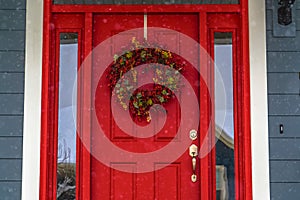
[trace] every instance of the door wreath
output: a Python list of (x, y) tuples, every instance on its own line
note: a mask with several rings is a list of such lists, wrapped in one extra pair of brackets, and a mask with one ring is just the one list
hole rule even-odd
[[(155, 48), (151, 47), (147, 41), (139, 42), (133, 37), (132, 42), (125, 52), (120, 55), (114, 55), (114, 62), (110, 65), (107, 77), (109, 81), (109, 87), (114, 91), (111, 95), (116, 95), (118, 103), (122, 106), (125, 111), (129, 109), (131, 116), (132, 116), (140, 121), (146, 120), (148, 122), (152, 121), (149, 110), (152, 105), (157, 104), (164, 105), (176, 96), (173, 94), (178, 91), (182, 86), (180, 83), (181, 72), (183, 71), (185, 63), (176, 55), (171, 52), (160, 47)], [(154, 72), (153, 82), (155, 83), (151, 87), (151, 89), (138, 88), (134, 90), (138, 80), (138, 73), (135, 67), (144, 64), (149, 64), (153, 63), (152, 67)], [(162, 68), (155, 64), (170, 66)], [(125, 102), (125, 99), (130, 99), (128, 106)], [(128, 72), (129, 72), (125, 77), (124, 74)]]

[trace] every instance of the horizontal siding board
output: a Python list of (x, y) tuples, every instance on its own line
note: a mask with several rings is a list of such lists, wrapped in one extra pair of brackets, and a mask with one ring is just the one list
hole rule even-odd
[(286, 139), (276, 138), (272, 138), (268, 141), (270, 141), (270, 160), (291, 160), (300, 159), (300, 138), (294, 139)]
[(300, 161), (270, 161), (270, 176), (271, 182), (300, 182)]
[(300, 51), (300, 31), (296, 31), (296, 37), (273, 37), (273, 35), (272, 31), (267, 31), (266, 36), (267, 34), (267, 50), (270, 51)]
[(300, 73), (269, 73), (268, 76), (268, 93), (271, 94), (299, 94), (300, 87), (299, 74)]
[[(276, 137), (280, 138), (293, 137), (299, 137), (300, 139), (300, 116), (269, 116), (269, 136), (272, 138)], [(280, 124), (284, 125), (283, 126), (283, 134), (280, 134), (279, 129)]]
[(2, 73), (0, 71), (0, 93), (23, 93), (24, 91), (24, 73), (6, 73), (8, 72)]
[(269, 109), (269, 115), (300, 115), (300, 96), (298, 95), (268, 95)]
[(0, 52), (0, 72), (24, 72), (24, 52), (21, 52), (10, 51), (6, 52)]
[(300, 72), (300, 58), (300, 52), (268, 52), (267, 54), (268, 72)]
[(271, 192), (271, 200), (299, 200), (300, 194), (300, 183), (272, 183), (270, 184)]
[(0, 0), (0, 9), (12, 9), (16, 10), (25, 9), (26, 5), (26, 0)]
[(23, 128), (23, 116), (0, 116), (0, 137), (7, 136), (22, 136)]
[(25, 32), (23, 31), (0, 31), (0, 51), (3, 50), (7, 51), (10, 50), (20, 50), (24, 51)]
[(21, 158), (22, 156), (22, 137), (0, 137), (0, 158)]
[(19, 30), (25, 30), (25, 10), (0, 10), (0, 29)]
[(4, 180), (15, 181), (20, 181), (21, 179), (21, 170), (22, 160), (20, 159), (0, 159), (0, 181), (6, 181)]
[(10, 115), (10, 114), (14, 115), (19, 114), (23, 114), (23, 105), (24, 99), (23, 94), (0, 94), (0, 115)]
[(0, 188), (1, 200), (17, 200), (21, 199), (21, 181), (13, 182), (4, 182), (0, 181)]

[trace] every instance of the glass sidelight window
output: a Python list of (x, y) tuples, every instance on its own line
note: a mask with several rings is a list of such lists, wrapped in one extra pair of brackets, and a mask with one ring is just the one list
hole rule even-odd
[(56, 199), (60, 200), (64, 199), (68, 199), (70, 200), (75, 199), (76, 193), (76, 144), (76, 127), (75, 123), (76, 117), (76, 87), (77, 89), (76, 81), (78, 53), (78, 33), (60, 33), (59, 56), (59, 72), (58, 117), (58, 134), (57, 157), (57, 173), (56, 177), (57, 181), (56, 194)]
[[(233, 75), (233, 59), (232, 36), (232, 32), (214, 32), (214, 51), (215, 71), (215, 118), (216, 144), (215, 148), (216, 158), (216, 199), (224, 199), (235, 200), (235, 187), (234, 146), (234, 106)], [(218, 87), (219, 84), (224, 84), (224, 88)], [(221, 88), (225, 91), (220, 91)], [(221, 77), (221, 80), (217, 78)], [(218, 76), (216, 74), (219, 73)]]

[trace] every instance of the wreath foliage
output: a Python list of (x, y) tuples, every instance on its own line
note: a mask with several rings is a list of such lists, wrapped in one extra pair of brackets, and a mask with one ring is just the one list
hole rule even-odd
[[(110, 65), (109, 72), (107, 77), (109, 81), (109, 86), (112, 90), (115, 89), (112, 95), (116, 95), (118, 103), (126, 110), (129, 109), (132, 116), (140, 121), (145, 120), (150, 123), (151, 119), (149, 110), (152, 105), (157, 104), (163, 105), (170, 101), (173, 98), (175, 98), (174, 92), (179, 91), (180, 87), (180, 73), (183, 70), (185, 63), (178, 59), (179, 58), (169, 51), (159, 47), (155, 48), (149, 46), (151, 45), (145, 41), (140, 44), (134, 37), (131, 44), (123, 54), (114, 56), (114, 62)], [(150, 89), (136, 88), (138, 79), (138, 73), (135, 67), (140, 65), (153, 63), (152, 67), (154, 72), (153, 82), (154, 82)], [(160, 64), (170, 66), (163, 68), (156, 64)], [(126, 104), (126, 100), (130, 99), (129, 106)], [(129, 73), (124, 76), (128, 71)]]

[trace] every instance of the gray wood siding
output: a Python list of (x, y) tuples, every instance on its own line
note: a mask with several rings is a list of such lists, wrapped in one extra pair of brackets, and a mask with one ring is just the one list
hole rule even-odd
[(26, 3), (25, 0), (0, 0), (0, 82), (0, 195), (0, 199), (11, 200), (16, 200), (21, 199), (22, 155), (22, 140), (23, 118), (23, 104), (24, 82), (24, 73), (25, 19), (25, 7)]
[[(300, 68), (300, 3), (297, 1), (296, 10), (296, 26), (297, 28), (296, 37), (273, 37), (273, 15), (272, 4), (273, 0), (266, 0), (267, 13), (266, 11), (267, 57), (268, 85), (269, 133), (270, 165), (271, 200), (298, 200), (300, 195), (300, 78), (299, 76)], [(279, 127), (282, 123), (284, 129), (281, 135)]]
[(300, 189), (299, 191), (300, 185), (300, 183), (271, 183), (270, 188), (271, 186), (272, 196), (272, 200), (298, 200), (300, 195)]

